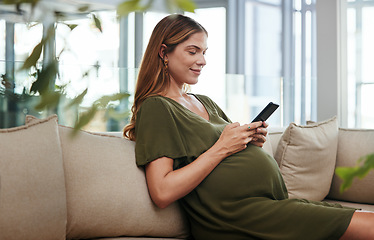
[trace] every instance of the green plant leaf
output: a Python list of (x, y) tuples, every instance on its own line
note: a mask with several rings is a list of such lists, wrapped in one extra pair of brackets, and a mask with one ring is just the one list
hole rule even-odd
[(50, 84), (54, 82), (55, 77), (58, 72), (58, 65), (56, 61), (52, 61), (52, 62), (47, 65), (47, 66), (42, 68), (42, 69), (38, 75), (37, 79), (32, 85), (30, 91), (34, 93), (39, 92), (41, 95), (48, 91)]
[(125, 119), (130, 116), (130, 111), (124, 111), (120, 112), (115, 109), (116, 108), (108, 108), (106, 111), (105, 118), (108, 119), (110, 118), (115, 120), (118, 121)]
[(43, 47), (54, 34), (54, 27), (50, 27), (47, 32), (46, 36), (35, 46), (32, 52), (28, 58), (25, 61), (23, 65), (20, 70), (28, 69), (34, 66), (36, 67), (37, 62), (39, 59), (41, 55)]
[(116, 94), (105, 96), (102, 97), (97, 100), (96, 100), (94, 104), (102, 108), (106, 108), (109, 103), (110, 102), (114, 101), (118, 101), (128, 97), (131, 95), (127, 93), (116, 93)]
[(94, 21), (94, 23), (97, 29), (99, 29), (99, 30), (102, 34), (103, 30), (102, 32), (102, 27), (100, 19), (94, 14), (92, 14), (92, 17)]
[(133, 12), (140, 11), (142, 8), (140, 4), (140, 0), (128, 0), (123, 2), (117, 6), (117, 14), (120, 16), (126, 16), (130, 13)]
[(25, 61), (22, 67), (21, 66), (21, 70), (28, 69), (32, 67), (32, 66), (36, 66), (37, 62), (39, 59), (43, 48), (44, 42), (43, 40), (35, 46), (31, 54), (30, 55)]
[(83, 127), (87, 125), (94, 117), (97, 111), (98, 111), (98, 107), (96, 105), (92, 105), (87, 111), (82, 113), (79, 117), (75, 124), (74, 129), (72, 133), (73, 136)]
[(60, 100), (61, 94), (58, 92), (50, 91), (41, 96), (40, 101), (35, 107), (35, 110), (40, 111), (47, 109), (53, 109), (57, 107)]
[[(95, 101), (89, 109), (85, 112), (81, 114), (75, 124), (73, 134), (74, 135), (83, 127), (87, 125), (94, 117), (96, 113), (99, 109), (105, 109), (109, 103), (113, 101), (117, 101), (121, 100), (130, 96), (130, 94), (126, 93), (117, 93), (112, 95), (104, 96)], [(81, 96), (85, 95), (85, 90), (81, 95), (76, 98), (78, 98)]]
[(84, 5), (80, 7), (77, 9), (79, 12), (88, 12), (89, 10), (89, 5)]
[(356, 166), (352, 167), (337, 167), (335, 171), (335, 172), (343, 181), (340, 187), (340, 191), (341, 193), (347, 190), (352, 185), (354, 178), (358, 178), (361, 179), (365, 177), (373, 168), (374, 170), (374, 153), (373, 153), (362, 157), (358, 160)]
[(174, 0), (176, 5), (181, 9), (188, 12), (194, 12), (196, 8), (196, 5), (194, 1), (190, 0)]
[(88, 88), (86, 88), (83, 92), (71, 101), (65, 108), (67, 108), (71, 107), (75, 105), (77, 105), (77, 106), (81, 104), (85, 95), (87, 94), (88, 90)]
[(10, 89), (13, 85), (12, 80), (8, 78), (7, 74), (2, 74), (0, 77), (1, 81), (0, 84), (4, 86), (5, 89)]
[(71, 31), (75, 29), (78, 25), (76, 24), (69, 24), (63, 23), (65, 24), (69, 27)]

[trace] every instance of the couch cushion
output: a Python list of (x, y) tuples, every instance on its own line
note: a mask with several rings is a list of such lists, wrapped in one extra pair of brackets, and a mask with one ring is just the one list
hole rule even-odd
[[(122, 236), (184, 237), (188, 235), (188, 226), (185, 218), (180, 210), (179, 205), (175, 203), (164, 209), (160, 209), (154, 205), (149, 196), (143, 168), (138, 168), (135, 163), (134, 142), (123, 138), (104, 134), (97, 134), (81, 131), (75, 136), (71, 136), (72, 129), (60, 125), (59, 130), (61, 139), (66, 179), (68, 216), (67, 235), (68, 239), (79, 238), (111, 237)], [(26, 121), (34, 121), (29, 116)]]
[(272, 146), (271, 141), (270, 142), (267, 136), (267, 141), (264, 143), (263, 148), (270, 156), (273, 156), (274, 155)]
[[(267, 141), (265, 142), (269, 142), (269, 145), (271, 145), (272, 151), (271, 149), (272, 155), (273, 156), (274, 156), (276, 152), (279, 142), (285, 130), (285, 128), (269, 128), (268, 130)], [(279, 163), (278, 164), (279, 166)]]
[(302, 198), (319, 201), (324, 199), (329, 192), (334, 170), (336, 159), (336, 155), (338, 139), (338, 129), (337, 120), (335, 117), (326, 121), (305, 126), (301, 126), (294, 123), (291, 123), (282, 136), (275, 154), (275, 158), (280, 166), (280, 170), (285, 181), (289, 194), (289, 198)]
[(23, 126), (7, 129), (0, 129), (0, 239), (10, 240), (29, 239), (47, 240), (54, 239), (65, 239), (67, 215), (66, 204), (66, 192), (61, 149), (57, 126), (56, 115), (47, 119)]
[[(339, 129), (339, 137), (336, 166), (339, 167), (355, 166), (359, 158), (370, 153), (374, 153), (374, 130), (354, 129)], [(341, 195), (339, 190), (342, 180), (338, 176), (334, 175), (330, 192), (328, 197), (334, 199), (347, 201), (374, 204), (374, 171), (371, 171), (365, 178), (361, 179), (356, 178), (350, 188)]]

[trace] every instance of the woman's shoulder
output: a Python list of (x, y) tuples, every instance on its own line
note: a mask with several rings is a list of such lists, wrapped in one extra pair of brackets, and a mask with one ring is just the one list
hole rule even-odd
[(167, 102), (165, 98), (159, 95), (154, 95), (146, 98), (141, 105), (141, 107), (145, 107), (147, 106), (149, 107), (164, 106), (166, 102)]
[(174, 103), (167, 98), (159, 95), (153, 95), (155, 96), (150, 96), (145, 99), (142, 103), (140, 107), (138, 112), (157, 113), (163, 113), (170, 112), (174, 111), (175, 108)]

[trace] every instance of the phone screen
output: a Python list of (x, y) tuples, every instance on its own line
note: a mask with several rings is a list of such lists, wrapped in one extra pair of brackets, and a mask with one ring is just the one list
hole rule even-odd
[(279, 106), (279, 105), (272, 102), (270, 102), (253, 120), (252, 122), (261, 121), (266, 121)]

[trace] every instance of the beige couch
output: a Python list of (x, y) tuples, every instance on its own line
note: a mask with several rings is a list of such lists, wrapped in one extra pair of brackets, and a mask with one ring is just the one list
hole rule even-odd
[[(164, 209), (157, 208), (152, 202), (148, 194), (143, 168), (136, 168), (134, 153), (134, 143), (122, 138), (120, 133), (91, 133), (82, 131), (72, 139), (71, 128), (58, 125), (56, 115), (43, 120), (29, 116), (24, 126), (0, 130), (0, 239), (29, 239), (47, 240), (58, 239), (156, 239), (186, 239), (189, 235), (189, 228), (185, 216), (176, 203)], [(305, 127), (293, 125), (286, 129), (272, 131), (264, 148), (268, 153), (276, 156), (290, 192), (290, 197), (307, 196), (317, 200), (323, 200), (327, 195), (328, 201), (338, 201), (345, 205), (358, 207), (368, 210), (374, 210), (374, 190), (372, 176), (355, 183), (349, 191), (342, 195), (337, 192), (339, 181), (333, 174), (333, 168), (337, 165), (353, 164), (360, 155), (374, 151), (374, 130), (359, 130), (337, 129), (335, 119)], [(303, 166), (295, 164), (299, 156), (293, 152), (302, 153)], [(316, 139), (320, 135), (325, 136), (329, 142), (321, 145), (326, 139)], [(319, 163), (313, 165), (308, 162)]]

